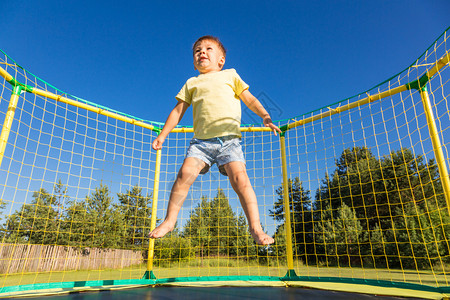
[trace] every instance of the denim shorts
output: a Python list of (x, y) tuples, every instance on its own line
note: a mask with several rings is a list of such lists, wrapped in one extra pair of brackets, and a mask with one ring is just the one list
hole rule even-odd
[(217, 137), (209, 139), (201, 139), (193, 138), (187, 151), (186, 157), (195, 157), (205, 162), (207, 166), (201, 170), (200, 174), (204, 174), (208, 172), (209, 168), (215, 163), (218, 165), (220, 173), (227, 176), (224, 165), (230, 162), (239, 161), (245, 163), (242, 147), (240, 141), (242, 140), (237, 136), (224, 136), (222, 137)]

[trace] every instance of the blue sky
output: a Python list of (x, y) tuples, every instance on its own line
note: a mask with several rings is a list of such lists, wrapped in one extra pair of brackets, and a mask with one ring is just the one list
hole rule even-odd
[[(249, 85), (252, 93), (270, 99), (276, 109), (272, 109), (273, 119), (284, 119), (296, 116), (352, 96), (368, 89), (408, 67), (450, 24), (450, 0), (414, 1), (221, 1), (127, 1), (49, 1), (2, 1), (0, 5), (1, 17), (0, 48), (23, 67), (49, 83), (68, 93), (95, 103), (147, 120), (163, 122), (175, 103), (174, 97), (187, 79), (197, 74), (192, 65), (191, 45), (198, 37), (207, 34), (217, 35), (229, 50), (225, 68), (234, 68)], [(191, 109), (180, 124), (192, 125)], [(254, 118), (244, 114), (243, 123), (253, 123)]]
[[(198, 74), (193, 68), (191, 46), (198, 37), (208, 34), (218, 36), (228, 50), (225, 68), (234, 68), (250, 86), (250, 92), (264, 100), (275, 121), (296, 117), (366, 91), (407, 68), (450, 26), (450, 0), (342, 1), (130, 1), (76, 1), (45, 0), (41, 1), (0, 1), (0, 48), (24, 68), (62, 91), (97, 104), (149, 121), (163, 122), (175, 104), (175, 96), (188, 78)], [(67, 164), (60, 162), (57, 169), (35, 166), (33, 181), (25, 191), (17, 186), (26, 186), (14, 174), (20, 173), (21, 180), (31, 180), (19, 158), (7, 174), (11, 189), (4, 193), (14, 195), (17, 206), (41, 186), (50, 191), (56, 179), (63, 178), (63, 183), (71, 186), (70, 196), (82, 199), (101, 181), (107, 182), (114, 193), (137, 183), (151, 190), (152, 167), (139, 166), (128, 173), (128, 166), (114, 158), (101, 160), (95, 157), (101, 165), (88, 168), (103, 173), (98, 176), (90, 173), (86, 182), (77, 183), (80, 177), (73, 168), (80, 153), (86, 154), (86, 148), (72, 157), (61, 149), (62, 156), (71, 161), (70, 171), (63, 170)], [(297, 172), (313, 196), (325, 172), (334, 169), (334, 160), (343, 147), (349, 146), (344, 133), (334, 139), (324, 138), (318, 133), (318, 143), (309, 143), (304, 155), (301, 168)], [(272, 208), (274, 191), (281, 181), (278, 156), (263, 161), (268, 166), (254, 163), (248, 155), (249, 164), (255, 164), (250, 175), (255, 181), (255, 189), (266, 196), (258, 200), (265, 211)], [(226, 178), (216, 172), (195, 185), (189, 201), (200, 201), (194, 192), (203, 188), (214, 196), (216, 185), (225, 186)], [(168, 193), (180, 162), (169, 165), (159, 193)], [(271, 136), (263, 142), (266, 147), (275, 147), (268, 154), (278, 153), (278, 140), (274, 143)], [(255, 116), (244, 110), (243, 123), (261, 122)], [(193, 125), (191, 108), (182, 120), (181, 125)], [(19, 127), (28, 131), (19, 137), (32, 136), (33, 124)], [(184, 157), (185, 149), (175, 147), (179, 158)], [(39, 142), (51, 136), (52, 132), (39, 135)], [(37, 163), (48, 163), (48, 156)], [(275, 172), (265, 181), (267, 172)], [(301, 163), (293, 158), (291, 162), (295, 165)], [(150, 148), (146, 145), (135, 151)], [(174, 159), (171, 155), (162, 159)], [(154, 153), (142, 151), (147, 155)]]

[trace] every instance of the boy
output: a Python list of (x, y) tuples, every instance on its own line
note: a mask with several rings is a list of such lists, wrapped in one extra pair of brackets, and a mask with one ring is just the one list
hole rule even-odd
[(241, 134), (240, 129), (241, 108), (239, 98), (254, 112), (262, 118), (265, 126), (271, 128), (275, 134), (282, 131), (272, 121), (269, 115), (262, 105), (248, 90), (248, 86), (239, 76), (234, 69), (222, 70), (225, 63), (226, 50), (218, 38), (211, 36), (203, 36), (194, 43), (193, 50), (194, 68), (200, 72), (199, 76), (190, 78), (175, 98), (179, 101), (169, 115), (161, 132), (151, 145), (154, 150), (161, 149), (166, 137), (182, 118), (189, 105), (193, 104), (194, 124), (194, 136), (187, 151), (186, 157), (180, 169), (171, 191), (165, 220), (149, 234), (149, 238), (161, 238), (174, 228), (179, 211), (186, 197), (190, 187), (199, 175), (206, 173), (212, 164), (217, 163), (222, 174), (228, 176), (232, 187), (238, 195), (249, 224), (249, 230), (256, 243), (262, 245), (272, 244), (275, 240), (263, 231), (260, 222), (256, 196), (246, 172), (245, 161), (240, 143)]

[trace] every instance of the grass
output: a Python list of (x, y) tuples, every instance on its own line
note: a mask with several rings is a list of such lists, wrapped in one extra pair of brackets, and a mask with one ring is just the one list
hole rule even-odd
[[(218, 257), (216, 258), (194, 259), (189, 261), (173, 263), (167, 262), (155, 267), (153, 271), (157, 278), (213, 276), (268, 276), (283, 277), (289, 268), (284, 264), (278, 264), (258, 265), (256, 261), (235, 260)], [(350, 278), (384, 280), (413, 283), (432, 286), (450, 286), (449, 279), (444, 273), (434, 275), (432, 271), (395, 270), (327, 267), (323, 266), (306, 266), (300, 261), (295, 261), (295, 269), (297, 276)], [(146, 269), (146, 265), (138, 265), (119, 270), (115, 269), (91, 270), (56, 272), (29, 273), (6, 275), (0, 275), (0, 287), (41, 283), (106, 280), (141, 279)]]

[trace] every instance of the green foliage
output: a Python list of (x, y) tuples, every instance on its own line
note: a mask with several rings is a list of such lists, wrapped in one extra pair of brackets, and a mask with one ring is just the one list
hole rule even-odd
[(84, 234), (91, 237), (89, 247), (106, 248), (118, 248), (124, 245), (122, 240), (125, 236), (125, 224), (124, 216), (116, 211), (112, 205), (112, 199), (109, 193), (109, 188), (101, 183), (91, 195), (86, 197), (86, 211), (87, 219), (90, 225), (85, 228)]
[(271, 247), (272, 252), (270, 253), (274, 256), (278, 257), (282, 259), (287, 257), (286, 244), (286, 235), (285, 224), (283, 223), (277, 227), (276, 231), (273, 237), (274, 237), (275, 242), (274, 243)]
[[(449, 262), (449, 246), (447, 241), (450, 233), (449, 216), (437, 167), (434, 160), (424, 161), (423, 157), (414, 155), (410, 149), (400, 149), (378, 159), (367, 147), (356, 147), (349, 149), (345, 149), (336, 161), (336, 168), (331, 175), (326, 174), (313, 202), (306, 197), (298, 178), (289, 181), (289, 192), (290, 206), (293, 219), (293, 238), (297, 251), (296, 256), (302, 259), (309, 259), (309, 264), (316, 258), (316, 263), (323, 262), (333, 265), (358, 265), (397, 268), (425, 269), (437, 264), (441, 265)], [(271, 212), (275, 220), (282, 222), (275, 235), (276, 245), (283, 242), (281, 236), (284, 224), (281, 196), (283, 191), (281, 186), (277, 191), (279, 198)], [(301, 257), (305, 252), (307, 257)]]
[(406, 203), (402, 209), (396, 208), (394, 212), (395, 217), (392, 228), (384, 231), (382, 237), (385, 243), (385, 263), (391, 267), (399, 267), (424, 269), (429, 268), (436, 264), (448, 263), (448, 256), (449, 252), (447, 239), (450, 232), (450, 220), (446, 209), (430, 211), (426, 211), (419, 206), (413, 203)]
[[(291, 214), (291, 220), (292, 224), (291, 228), (293, 239), (296, 243), (294, 251), (296, 256), (305, 258), (306, 254), (314, 252), (313, 245), (314, 240), (313, 225), (313, 204), (309, 195), (309, 191), (305, 191), (299, 178), (297, 176), (294, 180), (288, 179), (289, 201), (289, 206)], [(280, 226), (284, 226), (285, 218), (283, 193), (284, 194), (283, 186), (280, 186), (276, 191), (278, 198), (274, 205), (274, 209), (270, 210), (270, 214), (275, 220), (283, 222)], [(283, 244), (279, 244), (281, 241), (281, 233), (285, 235), (285, 228), (277, 228), (277, 231), (275, 235), (275, 245), (271, 248), (277, 248), (276, 252), (285, 250), (281, 250), (285, 244), (285, 237), (283, 237)]]
[(33, 199), (30, 204), (26, 204), (22, 205), (21, 209), (10, 215), (6, 222), (5, 241), (9, 243), (23, 243), (27, 242), (35, 244), (54, 244), (57, 242), (58, 234), (58, 212), (54, 207), (56, 203), (56, 198), (44, 189), (40, 189), (39, 191), (35, 191), (32, 196)]
[[(378, 258), (375, 265), (386, 265), (392, 268), (420, 268), (431, 267), (440, 255), (448, 255), (448, 246), (446, 242), (446, 236), (450, 233), (447, 226), (449, 218), (437, 167), (432, 159), (426, 164), (421, 156), (416, 156), (408, 149), (400, 149), (378, 159), (366, 148), (355, 147), (351, 149), (346, 149), (336, 163), (336, 170), (331, 178), (326, 178), (317, 193), (316, 202), (321, 221), (337, 219), (338, 210), (345, 205), (353, 209), (364, 230), (373, 234), (381, 235), (373, 248), (370, 243), (362, 244), (360, 248), (360, 255), (366, 259), (374, 255)], [(366, 238), (373, 240), (367, 233)]]
[[(336, 160), (336, 169), (324, 176), (313, 201), (298, 177), (288, 180), (289, 205), (292, 222), (291, 226), (295, 259), (308, 265), (323, 263), (328, 265), (412, 269), (423, 269), (450, 264), (448, 239), (450, 232), (450, 220), (437, 167), (433, 160), (426, 161), (406, 148), (378, 158), (366, 147), (355, 147), (344, 150)], [(25, 203), (5, 220), (1, 237), (3, 242), (12, 243), (50, 244), (80, 247), (147, 249), (151, 215), (151, 195), (142, 195), (142, 188), (136, 185), (123, 193), (118, 193), (115, 202), (107, 186), (101, 184), (82, 200), (69, 199), (67, 188), (59, 180), (55, 183), (52, 194), (43, 189), (33, 192), (30, 203)], [(283, 185), (275, 190), (278, 195), (270, 214), (279, 224), (274, 235), (275, 243), (269, 248), (256, 247), (247, 230), (246, 217), (234, 213), (223, 190), (219, 189), (213, 200), (203, 196), (198, 205), (191, 211), (190, 216), (184, 227), (155, 242), (155, 257), (163, 264), (184, 261), (196, 256), (201, 258), (200, 265), (214, 257), (236, 257), (236, 261), (264, 254), (265, 263), (286, 257), (286, 230), (283, 195)]]
[(64, 244), (67, 245), (79, 247), (87, 247), (86, 245), (92, 244), (92, 236), (88, 235), (89, 227), (93, 225), (93, 223), (90, 219), (86, 211), (86, 201), (69, 201), (69, 205), (65, 211), (63, 232), (64, 240)]
[(0, 199), (0, 222), (2, 221), (3, 217), (3, 210), (6, 206), (6, 204), (3, 199)]
[(83, 200), (79, 201), (71, 200), (67, 194), (67, 188), (59, 181), (55, 183), (53, 194), (48, 193), (45, 189), (33, 192), (31, 204), (23, 204), (21, 208), (7, 218), (5, 224), (3, 242), (15, 243), (50, 244), (80, 247), (115, 248), (123, 248), (127, 249), (136, 248), (144, 249), (149, 245), (144, 243), (148, 234), (151, 214), (150, 207), (151, 203), (150, 196), (142, 196), (142, 189), (136, 186), (122, 194), (118, 194), (119, 203), (114, 203), (108, 187), (102, 184)]
[(251, 238), (248, 234), (245, 217), (241, 216), (237, 217), (233, 211), (223, 190), (219, 189), (213, 200), (209, 200), (203, 196), (200, 203), (191, 211), (190, 218), (186, 224), (183, 231), (183, 236), (190, 239), (193, 246), (197, 251), (197, 255), (201, 257), (225, 255), (234, 256), (238, 255), (240, 256), (255, 255), (256, 251)]
[(134, 248), (143, 249), (148, 248), (148, 235), (150, 231), (151, 211), (151, 195), (142, 196), (142, 188), (136, 185), (131, 190), (127, 190), (126, 193), (121, 193), (117, 194), (119, 202), (115, 207), (118, 212), (123, 215), (126, 227), (125, 245), (134, 245)]
[(181, 262), (186, 261), (195, 256), (195, 250), (190, 239), (182, 237), (178, 229), (176, 229), (161, 239), (156, 240), (155, 245), (155, 251), (154, 256), (159, 266), (164, 266), (170, 263), (175, 262)]
[[(340, 266), (355, 266), (361, 264), (360, 257), (360, 252), (361, 244), (366, 243), (366, 238), (360, 222), (357, 218), (355, 211), (344, 204), (338, 208), (336, 213), (328, 211), (324, 213), (322, 221), (317, 222), (315, 228), (315, 234), (318, 254), (325, 254), (327, 263), (336, 264)], [(335, 214), (335, 218), (331, 216)]]
[(423, 162), (423, 157), (414, 155), (409, 149), (402, 149), (398, 151), (394, 151), (388, 156), (377, 159), (368, 148), (355, 148), (344, 150), (341, 156), (336, 162), (337, 167), (331, 178), (326, 177), (316, 195), (317, 206), (323, 211), (330, 209), (336, 209), (344, 203), (348, 206), (354, 208), (357, 214), (362, 220), (362, 226), (366, 229), (373, 228), (377, 223), (383, 228), (390, 228), (392, 211), (397, 207), (401, 207), (403, 203), (410, 203), (414, 202), (422, 205), (427, 201), (433, 201), (441, 207), (445, 204), (437, 167), (432, 159), (427, 164)]
[(0, 240), (1, 242), (5, 242), (6, 230), (4, 225), (2, 221), (3, 217), (3, 209), (5, 208), (6, 204), (3, 199), (0, 199)]

